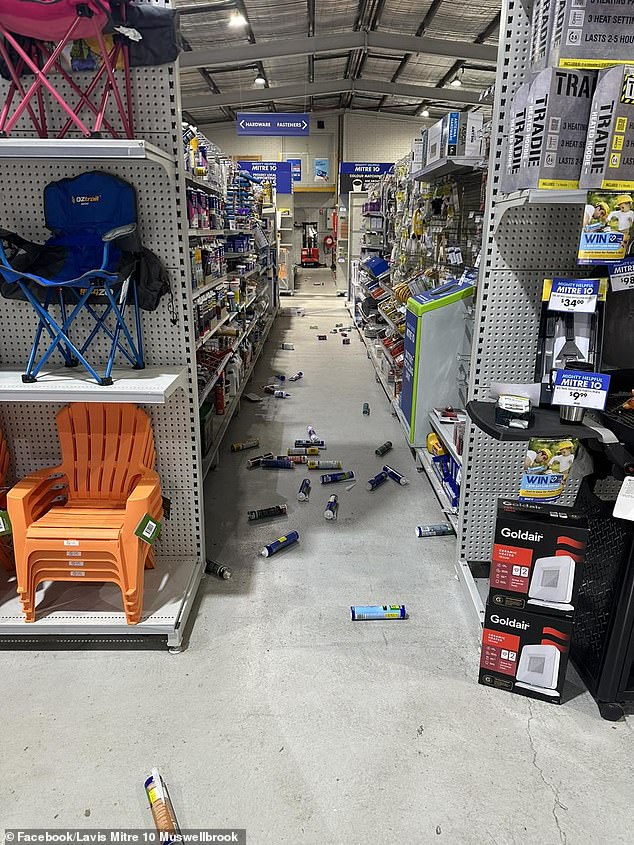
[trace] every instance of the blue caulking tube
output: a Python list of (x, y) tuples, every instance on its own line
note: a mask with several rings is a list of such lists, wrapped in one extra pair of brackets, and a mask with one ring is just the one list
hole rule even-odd
[(312, 425), (308, 425), (307, 427), (307, 431), (308, 439), (313, 443), (314, 443), (319, 440), (319, 438), (316, 432), (316, 431)]
[(434, 524), (422, 526), (418, 526), (416, 529), (416, 536), (419, 538), (424, 538), (438, 536), (450, 535), (454, 534), (452, 526), (446, 522), (441, 524)]
[(280, 382), (284, 382), (286, 380), (286, 376), (282, 374), (277, 374), (273, 376), (273, 378), (279, 380)]
[(263, 459), (259, 465), (263, 468), (286, 469), (291, 469), (295, 466), (288, 458), (284, 459), (279, 459), (276, 458), (272, 459)]
[(250, 469), (255, 467), (260, 466), (262, 460), (267, 459), (273, 459), (275, 456), (271, 453), (267, 453), (248, 460), (246, 466)]
[(368, 491), (373, 491), (387, 480), (388, 476), (387, 472), (382, 471), (372, 478), (368, 480), (367, 487)]
[(273, 394), (275, 398), (288, 398), (292, 395), (291, 394), (282, 390), (275, 390)]
[(297, 439), (294, 444), (296, 448), (312, 448), (325, 449), (326, 445), (324, 440), (319, 440), (313, 441), (309, 440)]
[(297, 455), (306, 455), (319, 456), (319, 448), (317, 447), (311, 446), (309, 447), (288, 448), (287, 452), (288, 456)]
[(328, 520), (334, 520), (337, 518), (338, 504), (338, 496), (334, 494), (329, 497), (324, 513), (324, 517)]
[(346, 471), (344, 472), (339, 472), (328, 474), (321, 475), (320, 478), (321, 484), (326, 484), (338, 482), (355, 479), (354, 471)]
[(304, 375), (302, 371), (299, 371), (299, 372), (289, 378), (290, 381), (296, 381), (304, 377), (302, 376)]
[(342, 469), (342, 461), (312, 461), (308, 460), (308, 470), (327, 469)]
[(258, 510), (251, 510), (247, 512), (248, 521), (254, 521), (276, 516), (287, 515), (288, 510), (286, 504), (281, 504)]
[(409, 484), (408, 479), (401, 474), (397, 471), (388, 465), (383, 465), (383, 471), (393, 480), (403, 486)]
[(390, 619), (407, 619), (407, 614), (405, 605), (386, 605), (382, 606), (350, 606), (351, 621), (385, 620)]
[(290, 546), (299, 541), (299, 533), (296, 531), (292, 531), (287, 534), (278, 538), (271, 543), (262, 548), (260, 554), (265, 557), (269, 557), (281, 550)]
[(311, 487), (311, 483), (310, 479), (306, 478), (302, 481), (297, 496), (298, 501), (303, 502), (308, 502), (310, 494)]

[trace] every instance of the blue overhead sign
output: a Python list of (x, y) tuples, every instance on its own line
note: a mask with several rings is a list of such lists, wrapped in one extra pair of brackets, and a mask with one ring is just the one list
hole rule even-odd
[(261, 162), (255, 161), (238, 161), (238, 165), (241, 170), (246, 172), (258, 181), (269, 182), (280, 194), (288, 194), (292, 193), (291, 163), (270, 161)]
[(264, 136), (308, 136), (310, 132), (310, 122), (309, 113), (253, 113), (237, 112), (237, 135)]
[(394, 163), (376, 162), (340, 162), (340, 174), (360, 175), (379, 176), (393, 171)]

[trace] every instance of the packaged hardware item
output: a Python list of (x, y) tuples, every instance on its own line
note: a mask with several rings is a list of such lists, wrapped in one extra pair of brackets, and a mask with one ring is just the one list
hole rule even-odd
[(556, 502), (563, 493), (576, 453), (579, 441), (575, 439), (555, 439), (533, 438), (528, 441), (528, 447), (525, 459), (518, 498), (523, 501)]
[[(612, 191), (628, 192), (634, 190), (634, 64), (614, 67), (600, 72), (589, 117), (587, 136), (579, 187), (587, 189), (596, 188)], [(625, 215), (629, 212), (628, 221), (630, 227), (634, 216), (631, 212), (632, 201), (630, 196), (627, 212), (622, 212), (619, 220), (618, 231), (624, 231)]]
[(530, 66), (532, 71), (539, 71), (548, 66), (553, 23), (556, 4), (553, 0), (534, 0), (531, 24), (531, 35), (529, 57)]
[(505, 499), (499, 499), (490, 576), (489, 604), (505, 610), (509, 608), (528, 611), (554, 617), (573, 618), (578, 592), (583, 579), (583, 566), (588, 533), (587, 521), (585, 516), (571, 508)]
[(596, 84), (596, 72), (549, 68), (539, 72), (531, 84), (527, 102), (525, 133), (519, 170), (513, 175), (516, 189), (578, 189), (584, 154), (592, 98)]
[(425, 163), (429, 164), (446, 157), (480, 157), (482, 149), (482, 136), (483, 118), (482, 114), (471, 112), (460, 112), (454, 111), (448, 113), (428, 130), (427, 158)]
[(363, 621), (393, 619), (407, 619), (406, 605), (385, 605), (383, 606), (351, 606), (350, 608), (352, 621)]
[(522, 396), (515, 396), (506, 394), (498, 397), (495, 408), (495, 423), (504, 427), (526, 429), (529, 427), (533, 417), (530, 399)]
[(540, 614), (528, 612), (509, 607), (500, 607), (488, 602), (485, 613), (479, 674), (479, 684), (552, 703), (561, 704), (573, 626), (573, 620), (549, 618)]
[(550, 1), (552, 17), (551, 40), (548, 57), (549, 64), (556, 67), (598, 69), (617, 64), (624, 64), (631, 60), (632, 45), (634, 45), (634, 15), (628, 0), (555, 0)]

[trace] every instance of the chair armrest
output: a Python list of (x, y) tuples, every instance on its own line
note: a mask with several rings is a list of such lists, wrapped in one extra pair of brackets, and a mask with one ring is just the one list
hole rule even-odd
[(130, 224), (114, 228), (105, 233), (102, 237), (102, 242), (110, 242), (119, 238), (133, 234), (137, 228), (137, 223)]
[(7, 494), (7, 508), (13, 528), (13, 534), (21, 534), (22, 538), (29, 525), (37, 519), (51, 507), (55, 499), (62, 495), (59, 485), (65, 483), (65, 477), (60, 475), (62, 467), (56, 467), (36, 471), (18, 482)]
[(146, 513), (160, 521), (163, 516), (163, 509), (160, 482), (158, 474), (152, 470), (148, 470), (138, 481), (128, 497), (125, 510), (126, 512), (123, 533), (133, 533), (141, 520)]

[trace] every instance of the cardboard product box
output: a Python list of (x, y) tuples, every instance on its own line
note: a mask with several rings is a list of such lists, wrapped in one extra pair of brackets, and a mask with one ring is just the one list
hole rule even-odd
[(578, 591), (583, 578), (583, 567), (588, 534), (587, 522), (584, 516), (570, 508), (547, 504), (499, 499), (490, 576), (489, 604), (501, 610), (515, 609), (538, 613), (548, 617), (571, 619), (574, 615)]
[(573, 628), (572, 620), (565, 619), (553, 619), (542, 615), (509, 608), (500, 608), (489, 603), (486, 608), (483, 631), (479, 676), (479, 684), (547, 702), (561, 704)]
[(630, 191), (634, 189), (634, 65), (623, 65), (600, 71), (589, 117), (587, 137), (579, 186), (588, 189), (600, 188), (615, 191)]
[(442, 146), (441, 157), (477, 157), (481, 156), (482, 139), (483, 115), (478, 113), (450, 112), (442, 118)]
[(439, 160), (442, 156), (442, 130), (443, 122), (442, 119), (431, 126), (428, 130), (428, 138), (426, 164), (431, 164)]
[(592, 98), (596, 84), (596, 72), (548, 68), (537, 75), (531, 84), (527, 114), (527, 119), (521, 166), (518, 177), (518, 189), (535, 188), (553, 190), (578, 188), (583, 158)]
[(424, 149), (423, 140), (420, 138), (414, 138), (411, 143), (412, 153), (412, 158), (413, 164), (415, 169), (422, 167), (425, 161), (423, 157)]
[(556, 6), (555, 0), (534, 0), (531, 24), (531, 34), (529, 54), (529, 62), (531, 70), (538, 71), (549, 66), (549, 55), (553, 24)]
[(428, 141), (428, 136), (429, 134), (427, 126), (421, 129), (421, 143), (422, 147), (421, 156), (421, 163), (423, 167), (427, 161)]
[(634, 10), (627, 0), (556, 0), (552, 0), (554, 12), (548, 61), (551, 66), (591, 69), (597, 69), (631, 61), (632, 50), (634, 43)]
[(518, 189), (518, 181), (520, 176), (524, 143), (526, 136), (526, 129), (528, 106), (530, 91), (530, 83), (525, 83), (518, 88), (509, 109), (506, 126), (506, 146), (500, 176), (500, 190), (504, 193), (510, 193)]

